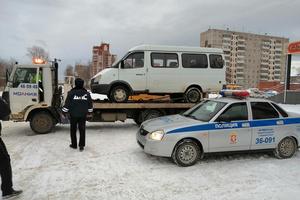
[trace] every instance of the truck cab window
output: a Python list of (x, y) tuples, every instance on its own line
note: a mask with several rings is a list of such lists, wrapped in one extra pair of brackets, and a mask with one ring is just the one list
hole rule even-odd
[(20, 83), (37, 83), (36, 78), (37, 70), (33, 68), (18, 68), (17, 70), (16, 68), (15, 74), (13, 80), (13, 86), (14, 88), (18, 87)]
[(143, 68), (144, 66), (144, 54), (143, 52), (139, 52), (137, 53), (133, 53), (128, 56), (123, 62), (124, 62), (124, 69), (139, 68)]

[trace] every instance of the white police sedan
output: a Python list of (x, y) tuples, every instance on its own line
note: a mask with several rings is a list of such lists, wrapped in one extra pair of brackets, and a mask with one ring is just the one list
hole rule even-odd
[(175, 163), (181, 166), (190, 166), (194, 164), (207, 153), (260, 150), (270, 150), (274, 151), (275, 156), (279, 158), (291, 158), (298, 149), (300, 140), (300, 115), (286, 112), (275, 103), (267, 100), (261, 99), (247, 98), (247, 92), (226, 92), (232, 97), (223, 97), (216, 99), (206, 100), (197, 105), (180, 115), (172, 115), (149, 120), (144, 122), (139, 129), (137, 133), (137, 139), (138, 143), (146, 153), (153, 155), (165, 157), (171, 157)]

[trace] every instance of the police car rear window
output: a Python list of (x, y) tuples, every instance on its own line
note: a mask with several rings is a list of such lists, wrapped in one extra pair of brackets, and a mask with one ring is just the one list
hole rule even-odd
[(252, 111), (253, 119), (264, 119), (279, 118), (279, 115), (277, 111), (267, 102), (251, 102), (251, 107)]

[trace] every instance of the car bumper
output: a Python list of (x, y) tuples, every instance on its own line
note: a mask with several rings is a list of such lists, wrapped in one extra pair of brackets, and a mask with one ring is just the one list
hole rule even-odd
[(92, 93), (105, 94), (106, 96), (109, 92), (110, 88), (110, 84), (93, 84), (92, 83), (91, 88)]
[(164, 157), (171, 157), (175, 145), (173, 142), (169, 142), (165, 140), (159, 141), (148, 139), (148, 135), (145, 136), (141, 135), (139, 131), (138, 131), (136, 135), (137, 142), (142, 149), (143, 149), (145, 153), (152, 155)]

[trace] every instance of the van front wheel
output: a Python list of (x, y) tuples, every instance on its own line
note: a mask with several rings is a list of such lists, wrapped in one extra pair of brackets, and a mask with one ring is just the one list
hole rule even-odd
[(185, 101), (191, 103), (196, 103), (201, 101), (202, 97), (203, 96), (201, 91), (199, 91), (201, 90), (195, 87), (192, 87), (190, 88), (186, 91), (184, 95), (185, 97)]
[(127, 101), (129, 97), (129, 93), (127, 88), (123, 86), (116, 86), (112, 88), (109, 97), (110, 95), (110, 100), (114, 102), (120, 103), (127, 102)]

